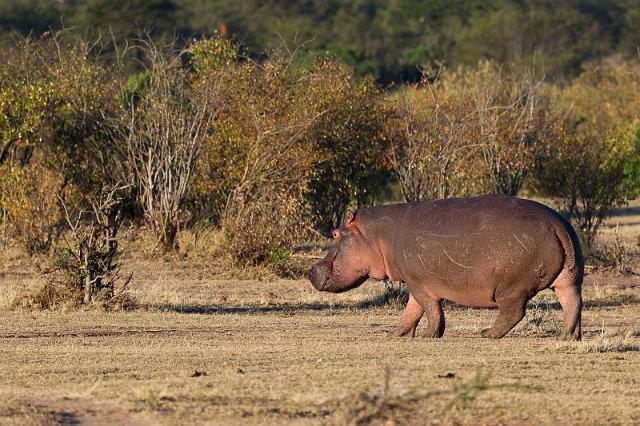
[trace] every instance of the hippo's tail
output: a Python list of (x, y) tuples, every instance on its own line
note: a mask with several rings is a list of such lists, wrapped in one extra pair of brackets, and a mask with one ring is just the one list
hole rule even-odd
[(584, 259), (579, 239), (575, 231), (568, 221), (563, 217), (557, 214), (563, 229), (556, 229), (555, 233), (563, 248), (565, 258), (564, 267), (551, 285), (558, 298), (563, 310), (563, 326), (560, 337), (565, 340), (581, 340), (581, 334), (582, 294), (581, 293), (584, 276)]
[[(562, 225), (562, 229), (556, 229), (556, 235), (562, 246), (565, 256), (564, 267), (558, 278), (564, 275), (564, 282), (570, 277), (573, 278), (574, 284), (580, 292), (582, 286), (582, 282), (584, 277), (584, 258), (579, 238), (573, 226), (561, 215), (556, 213), (559, 220)], [(561, 284), (559, 281), (557, 284)]]

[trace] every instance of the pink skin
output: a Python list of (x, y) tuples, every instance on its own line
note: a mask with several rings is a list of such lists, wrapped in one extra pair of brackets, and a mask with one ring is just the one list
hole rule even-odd
[(347, 213), (344, 224), (333, 232), (335, 244), (326, 256), (311, 268), (308, 278), (319, 291), (344, 292), (359, 286), (369, 278), (380, 280), (389, 278), (407, 283), (410, 297), (393, 334), (397, 336), (414, 336), (421, 317), (425, 314), (428, 322), (425, 336), (442, 337), (446, 324), (441, 302), (446, 299), (466, 306), (499, 309), (494, 325), (482, 332), (483, 337), (502, 338), (524, 317), (527, 303), (537, 292), (551, 288), (556, 294), (563, 310), (564, 324), (560, 338), (579, 341), (582, 305), (581, 292), (584, 265), (579, 242), (571, 225), (555, 211), (536, 202), (498, 195), (490, 195), (464, 199), (452, 199), (418, 203), (389, 205), (364, 209), (355, 214)]
[(335, 293), (347, 291), (357, 287), (363, 283), (369, 278), (380, 280), (386, 279), (387, 275), (384, 269), (384, 260), (381, 252), (375, 243), (366, 238), (356, 221), (352, 213), (348, 212), (343, 226), (333, 231), (335, 245), (328, 253), (326, 257), (313, 266), (309, 273), (310, 280), (316, 289)]

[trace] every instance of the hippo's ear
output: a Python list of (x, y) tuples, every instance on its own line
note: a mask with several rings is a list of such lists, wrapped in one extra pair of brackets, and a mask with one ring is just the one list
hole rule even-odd
[(345, 225), (350, 225), (355, 219), (356, 213), (351, 211), (347, 211), (345, 215)]

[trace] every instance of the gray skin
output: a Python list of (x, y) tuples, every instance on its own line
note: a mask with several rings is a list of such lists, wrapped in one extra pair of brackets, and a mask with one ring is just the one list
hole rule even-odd
[(501, 195), (487, 195), (478, 197), (380, 206), (347, 213), (344, 224), (333, 232), (335, 243), (325, 258), (316, 263), (309, 272), (309, 280), (319, 291), (342, 292), (359, 286), (369, 278), (380, 280), (390, 279), (405, 282), (411, 295), (393, 335), (414, 337), (416, 328), (423, 314), (428, 318), (426, 337), (441, 337), (446, 329), (442, 301), (446, 299), (465, 306), (498, 309), (497, 319), (492, 327), (481, 332), (483, 337), (502, 338), (524, 317), (527, 302), (540, 291), (550, 287), (556, 294), (563, 309), (563, 327), (560, 335), (562, 339), (581, 340), (581, 289), (584, 273), (584, 262), (579, 241), (573, 228), (559, 213), (537, 202)]

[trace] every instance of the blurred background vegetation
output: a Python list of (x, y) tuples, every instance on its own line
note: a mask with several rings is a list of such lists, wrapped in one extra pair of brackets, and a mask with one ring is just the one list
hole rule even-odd
[(191, 38), (222, 30), (254, 57), (283, 43), (307, 42), (310, 50), (331, 53), (354, 69), (358, 76), (372, 75), (383, 84), (418, 81), (421, 77), (420, 68), (445, 61), (448, 66), (476, 64), (480, 59), (490, 59), (500, 63), (533, 63), (552, 81), (572, 78), (578, 75), (584, 63), (618, 53), (626, 57), (637, 56), (637, 47), (640, 42), (640, 3), (633, 0), (355, 0), (20, 0), (11, 0), (0, 3), (0, 35), (6, 39), (11, 32), (38, 35), (50, 29), (72, 28), (81, 34), (111, 31), (118, 42), (134, 36), (142, 29), (148, 30), (154, 37), (175, 35), (185, 43)]

